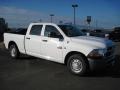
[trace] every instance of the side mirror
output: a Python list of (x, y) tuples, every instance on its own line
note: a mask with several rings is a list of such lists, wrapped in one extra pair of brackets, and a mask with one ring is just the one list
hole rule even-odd
[(64, 39), (65, 38), (61, 35), (59, 35), (59, 41), (63, 41)]

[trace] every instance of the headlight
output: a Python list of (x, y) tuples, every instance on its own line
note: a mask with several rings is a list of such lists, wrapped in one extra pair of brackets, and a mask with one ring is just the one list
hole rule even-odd
[(88, 54), (88, 58), (90, 58), (99, 59), (103, 57), (106, 52), (106, 49), (95, 49)]

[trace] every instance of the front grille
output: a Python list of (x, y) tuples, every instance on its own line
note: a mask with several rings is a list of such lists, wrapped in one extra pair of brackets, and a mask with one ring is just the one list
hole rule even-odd
[(107, 57), (112, 56), (114, 53), (114, 47), (112, 46), (110, 47), (109, 48), (108, 46), (107, 51), (105, 55)]

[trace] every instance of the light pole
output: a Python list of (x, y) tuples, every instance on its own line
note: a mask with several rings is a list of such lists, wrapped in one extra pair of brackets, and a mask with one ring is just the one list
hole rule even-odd
[(87, 16), (87, 20), (86, 20), (88, 24), (88, 29), (90, 29), (91, 17), (92, 16)]
[(79, 6), (77, 4), (73, 4), (72, 6), (74, 10), (74, 26), (76, 23), (76, 12), (75, 8)]
[(96, 30), (98, 26), (98, 20), (95, 21), (96, 25)]
[(50, 14), (51, 22), (52, 23), (53, 19), (52, 21), (54, 14)]

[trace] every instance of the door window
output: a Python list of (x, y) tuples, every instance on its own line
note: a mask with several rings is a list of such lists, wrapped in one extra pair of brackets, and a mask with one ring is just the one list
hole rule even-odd
[(49, 37), (56, 38), (60, 38), (58, 37), (62, 36), (59, 31), (58, 31), (56, 27), (48, 25), (46, 25), (45, 29), (44, 36)]
[(32, 26), (30, 33), (30, 35), (41, 35), (41, 31), (43, 26), (41, 25), (36, 25)]

